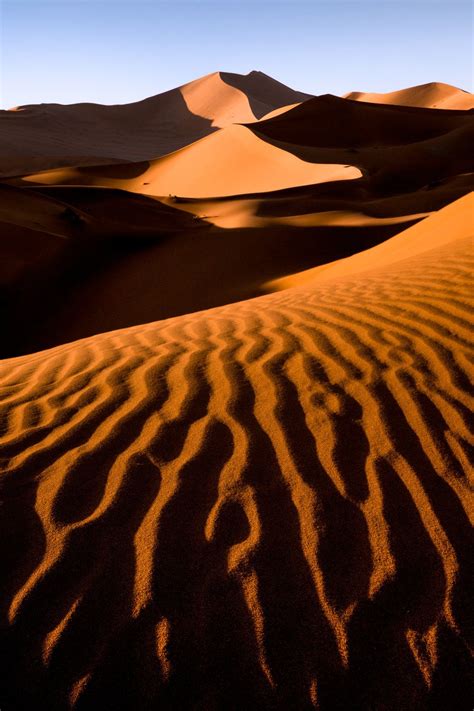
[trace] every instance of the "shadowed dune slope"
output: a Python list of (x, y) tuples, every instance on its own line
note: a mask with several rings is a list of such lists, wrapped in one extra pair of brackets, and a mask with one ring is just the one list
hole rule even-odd
[[(24, 188), (5, 186), (0, 191), (0, 297), (4, 311), (3, 323), (9, 334), (0, 351), (2, 358), (25, 354), (101, 332), (178, 315), (258, 296), (292, 279), (306, 279), (307, 271), (379, 243), (473, 189), (474, 174), (461, 172), (407, 192), (379, 191), (369, 176), (351, 180), (339, 180), (263, 193), (197, 199), (169, 198), (159, 200), (110, 187), (57, 185), (36, 186), (28, 181), (15, 181)], [(117, 179), (117, 168), (62, 170), (33, 178), (105, 183), (141, 190), (143, 181), (139, 171), (157, 172), (159, 180), (158, 162), (148, 166), (121, 166), (122, 180)], [(205, 155), (205, 140), (173, 156), (185, 171), (175, 173), (176, 179), (193, 183), (192, 171), (200, 176), (199, 162), (189, 159), (200, 151)], [(244, 166), (252, 167), (252, 152), (234, 151), (233, 167), (240, 160), (240, 186), (245, 189), (252, 183)], [(446, 173), (461, 171), (466, 153), (451, 157)], [(269, 171), (262, 158), (258, 172), (259, 180), (275, 181), (277, 171)], [(276, 150), (282, 157), (279, 179), (289, 181), (287, 154)], [(386, 164), (385, 169), (392, 178), (390, 188), (396, 187), (398, 165)], [(216, 191), (223, 186), (216, 172), (209, 171)], [(258, 145), (270, 149), (261, 156), (272, 155), (273, 147), (258, 139)], [(331, 171), (334, 167), (307, 164), (315, 170)], [(232, 127), (244, 133), (252, 142), (252, 134), (244, 127)], [(227, 178), (227, 188), (236, 186), (235, 177)], [(220, 166), (224, 172), (227, 166), (220, 153)], [(414, 168), (424, 165), (421, 157)]]
[(468, 474), (473, 442), (468, 420), (472, 400), (468, 381), (473, 354), (470, 330), (472, 239), (464, 217), (474, 198), (466, 196), (387, 243), (361, 256), (358, 269), (334, 265), (334, 278), (220, 308), (101, 335), (0, 364), (2, 440), (0, 567), (0, 640), (3, 669), (0, 691), (1, 709), (31, 709), (40, 702), (51, 711), (99, 709), (225, 709), (290, 709), (421, 709), (471, 708), (468, 582), (472, 567)]
[[(474, 173), (465, 173), (437, 181), (420, 189), (407, 192), (381, 195), (374, 192), (368, 179), (333, 181), (263, 193), (205, 199), (179, 198), (160, 198), (161, 201), (193, 214), (197, 217), (216, 225), (229, 228), (280, 225), (353, 225), (357, 224), (378, 225), (400, 223), (425, 216), (470, 192), (474, 189)], [(59, 186), (32, 188), (52, 195), (68, 188)]]
[(220, 72), (221, 79), (226, 83), (243, 92), (248, 98), (255, 118), (259, 119), (271, 111), (291, 104), (300, 103), (314, 97), (311, 95), (291, 89), (285, 85), (260, 71), (253, 71), (246, 75), (242, 75), (234, 73)]
[[(444, 109), (465, 110), (474, 108), (474, 95), (466, 91), (447, 84), (436, 82), (432, 82), (389, 93), (377, 93), (353, 91), (346, 94), (342, 98), (372, 103)], [(260, 118), (263, 120), (279, 115), (293, 108), (302, 101), (280, 106)], [(307, 96), (305, 100), (315, 97)]]
[(431, 108), (454, 109), (470, 109), (474, 108), (474, 95), (466, 91), (444, 83), (433, 82), (401, 90), (383, 94), (366, 92), (351, 92), (345, 95), (344, 98), (366, 102), (371, 102), (381, 104), (391, 104)]
[(251, 122), (279, 107), (304, 100), (310, 96), (293, 90), (257, 71), (244, 75), (216, 72), (176, 88), (138, 102), (112, 106), (87, 103), (68, 105), (52, 104), (26, 105), (10, 111), (0, 111), (0, 153), (2, 157), (0, 176), (8, 176), (68, 165), (87, 165), (146, 160), (172, 152), (209, 134), (221, 127), (238, 122)]
[[(187, 212), (188, 203), (170, 201), (170, 206), (146, 196), (108, 188), (62, 187), (23, 189), (0, 187), (0, 238), (0, 277), (4, 270), (7, 276), (0, 283), (0, 297), (6, 306), (3, 326), (10, 336), (1, 344), (0, 357), (7, 357), (35, 351), (105, 331), (195, 311), (260, 295), (266, 282), (337, 259), (374, 245), (392, 236), (418, 217), (409, 215), (387, 220), (356, 215), (348, 211), (343, 220), (335, 221), (333, 212), (317, 214), (307, 225), (292, 224), (292, 220), (252, 217), (250, 208), (240, 207), (241, 216), (231, 228), (214, 226), (211, 219), (202, 220)], [(236, 200), (232, 204), (246, 206), (249, 201)]]
[(276, 147), (280, 146), (307, 161), (335, 163), (347, 162), (360, 169), (374, 192), (381, 194), (408, 192), (449, 177), (474, 171), (474, 160), (470, 148), (474, 135), (474, 110), (443, 110), (404, 106), (363, 103), (329, 95), (309, 100), (284, 113), (248, 126), (250, 130)]
[(278, 116), (256, 123), (253, 128), (260, 133), (277, 138), (284, 132), (286, 140), (304, 145), (330, 148), (343, 146), (359, 148), (370, 147), (397, 146), (431, 139), (472, 124), (474, 111), (468, 110), (449, 111), (406, 106), (389, 105), (360, 102), (327, 94), (309, 100)]

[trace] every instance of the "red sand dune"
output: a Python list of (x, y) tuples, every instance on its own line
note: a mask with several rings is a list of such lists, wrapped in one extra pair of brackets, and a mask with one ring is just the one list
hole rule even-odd
[(87, 103), (69, 105), (45, 104), (18, 107), (11, 111), (0, 111), (0, 153), (2, 160), (0, 175), (7, 176), (68, 165), (88, 165), (147, 160), (176, 150), (231, 123), (253, 121), (276, 108), (309, 98), (306, 94), (291, 89), (260, 72), (251, 72), (245, 76), (231, 73), (217, 72), (177, 88), (135, 103), (109, 106)]
[(378, 93), (352, 92), (346, 94), (344, 98), (366, 102), (372, 102), (380, 104), (392, 104), (430, 108), (451, 109), (470, 109), (474, 108), (474, 95), (470, 93), (447, 84), (441, 83), (433, 82), (401, 90), (383, 94)]
[(364, 175), (376, 193), (389, 191), (406, 192), (446, 178), (472, 172), (473, 164), (470, 149), (474, 133), (474, 111), (452, 111), (363, 103), (327, 95), (311, 99), (277, 116), (244, 126), (229, 126), (176, 152), (153, 161), (121, 165), (67, 168), (27, 175), (24, 180), (39, 184), (99, 185), (123, 188), (151, 195), (177, 195), (189, 197), (208, 197), (260, 192)]
[(318, 164), (304, 160), (304, 150), (300, 156), (295, 156), (283, 145), (276, 147), (261, 139), (244, 126), (236, 125), (227, 127), (175, 152), (161, 158), (141, 164), (126, 164), (118, 166), (106, 166), (63, 168), (32, 174), (24, 178), (27, 182), (45, 185), (97, 185), (119, 188), (152, 195), (178, 195), (190, 197), (211, 197), (270, 191), (301, 185), (307, 185), (331, 180), (352, 179), (362, 176), (360, 170), (347, 164)]
[(461, 110), (459, 91), (441, 84), (417, 87), (369, 102), (329, 96), (308, 98), (255, 71), (246, 76), (216, 73), (157, 97), (123, 107), (45, 106), (0, 114), (0, 141), (10, 146), (0, 190), (0, 298), (6, 314), (0, 365), (0, 655), (0, 706), (3, 711), (43, 708), (52, 711), (224, 709), (395, 711), (472, 708), (469, 581), (472, 577), (472, 331), (472, 283), (474, 216), (473, 110)]

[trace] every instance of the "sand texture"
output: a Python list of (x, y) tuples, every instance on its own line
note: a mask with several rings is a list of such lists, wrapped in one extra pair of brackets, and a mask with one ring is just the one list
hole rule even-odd
[(215, 123), (213, 130), (169, 154), (86, 168), (57, 155), (44, 173), (35, 165), (0, 184), (0, 290), (7, 334), (0, 361), (0, 658), (0, 708), (4, 711), (97, 711), (222, 711), (233, 710), (466, 711), (472, 707), (472, 519), (473, 397), (472, 282), (474, 222), (473, 163), (469, 149), (474, 113), (459, 107), (427, 108), (413, 88), (401, 103), (328, 96), (308, 98), (257, 72), (246, 76), (217, 73), (176, 90), (191, 109)]

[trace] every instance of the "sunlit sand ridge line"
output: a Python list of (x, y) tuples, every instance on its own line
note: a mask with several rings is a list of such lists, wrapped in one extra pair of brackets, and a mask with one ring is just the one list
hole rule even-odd
[(442, 181), (472, 172), (472, 160), (467, 148), (472, 140), (473, 114), (466, 110), (436, 111), (418, 107), (358, 102), (328, 95), (308, 99), (279, 115), (241, 125), (227, 125), (180, 149), (158, 159), (119, 165), (87, 167), (71, 167), (29, 174), (15, 181), (19, 185), (91, 185), (121, 188), (150, 195), (175, 196), (200, 198), (251, 194), (313, 184), (362, 178), (360, 187), (370, 191), (374, 198), (434, 188)]
[(190, 112), (198, 116), (209, 119), (215, 127), (222, 128), (231, 124), (257, 120), (275, 110), (285, 109), (291, 101), (295, 102), (304, 101), (312, 96), (293, 90), (261, 72), (253, 71), (246, 76), (225, 72), (216, 72), (184, 85), (179, 89)]
[(474, 354), (468, 331), (471, 301), (472, 231), (466, 218), (474, 199), (468, 195), (381, 246), (327, 268), (301, 286), (232, 305), (100, 335), (29, 356), (3, 361), (0, 367), (2, 422), (2, 543), (0, 547), (3, 594), (0, 608), (5, 671), (0, 692), (11, 708), (27, 708), (40, 697), (50, 709), (224, 707), (230, 697), (241, 708), (364, 708), (368, 701), (376, 709), (449, 707), (454, 687), (461, 706), (469, 698), (467, 629), (472, 497), (468, 485), (471, 446), (469, 369)]
[(151, 161), (131, 173), (129, 168), (105, 169), (67, 168), (33, 174), (23, 178), (26, 183), (49, 185), (99, 185), (125, 189), (148, 195), (184, 195), (188, 197), (213, 197), (266, 191), (330, 181), (358, 178), (362, 175), (359, 169), (347, 164), (315, 163), (293, 155), (283, 147), (274, 147), (257, 137), (244, 126), (229, 126), (163, 158)]
[[(379, 93), (354, 91), (344, 94), (343, 98), (364, 102), (439, 109), (466, 110), (474, 108), (474, 94), (444, 83), (432, 82), (425, 84), (387, 93)], [(261, 118), (263, 120), (277, 116), (295, 107), (297, 103), (277, 108)]]
[(425, 84), (387, 93), (353, 92), (348, 93), (343, 97), (353, 100), (368, 102), (381, 103), (442, 109), (474, 109), (474, 95), (450, 85), (437, 82)]
[(161, 94), (129, 104), (111, 106), (88, 103), (67, 105), (47, 104), (22, 106), (12, 111), (0, 111), (0, 152), (2, 156), (1, 176), (10, 176), (63, 166), (85, 166), (149, 160), (176, 150), (232, 123), (251, 122), (279, 107), (305, 100), (311, 96), (294, 90), (260, 72), (253, 71), (246, 75), (216, 72)]
[[(385, 242), (370, 249), (341, 260), (316, 268), (307, 270), (269, 283), (266, 287), (272, 290), (285, 289), (306, 284), (319, 284), (329, 280), (333, 282), (338, 276), (344, 280), (344, 289), (348, 277), (353, 276), (357, 278), (360, 274), (373, 269), (381, 265), (385, 268), (391, 265), (395, 265), (404, 260), (412, 260), (429, 250), (449, 245), (452, 240), (452, 226), (454, 222), (457, 239), (472, 239), (474, 228), (474, 193), (470, 193), (436, 213), (428, 220), (416, 225)], [(443, 283), (442, 291), (443, 297), (449, 285)], [(357, 281), (352, 288), (357, 289)], [(410, 239), (405, 239), (408, 233)], [(422, 278), (418, 273), (416, 278)]]

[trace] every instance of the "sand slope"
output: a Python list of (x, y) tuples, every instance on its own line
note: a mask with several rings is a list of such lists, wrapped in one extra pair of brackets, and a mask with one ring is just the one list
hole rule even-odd
[[(260, 295), (266, 282), (343, 257), (388, 239), (417, 216), (406, 215), (396, 218), (370, 218), (347, 210), (344, 219), (335, 220), (335, 212), (317, 213), (309, 226), (300, 226), (297, 219), (252, 217), (252, 208), (245, 206), (259, 201), (234, 200), (239, 214), (232, 228), (213, 225), (214, 218), (197, 219), (192, 210), (202, 211), (194, 201), (163, 203), (145, 196), (107, 188), (59, 187), (21, 189), (5, 186), (0, 192), (0, 213), (6, 220), (0, 224), (0, 265), (11, 277), (0, 284), (0, 295), (6, 306), (5, 325), (10, 337), (1, 344), (0, 357), (23, 354), (105, 331), (186, 313)], [(212, 201), (210, 216), (218, 212), (218, 201)], [(52, 243), (56, 251), (52, 254), (46, 249)], [(271, 193), (265, 193), (269, 203), (273, 202)]]
[(344, 98), (366, 102), (372, 102), (380, 104), (392, 104), (430, 108), (449, 109), (470, 109), (474, 108), (474, 95), (450, 85), (443, 83), (433, 82), (401, 90), (382, 94), (378, 93), (362, 92), (351, 92), (346, 94)]
[(474, 162), (470, 148), (474, 135), (474, 111), (454, 111), (364, 103), (328, 95), (310, 99), (279, 115), (243, 126), (228, 126), (180, 150), (156, 160), (125, 165), (67, 168), (27, 175), (16, 183), (90, 185), (117, 187), (153, 195), (174, 195), (200, 198), (255, 193), (324, 182), (353, 179), (363, 175), (374, 195), (399, 194), (434, 185), (439, 181), (474, 172)]
[(335, 180), (353, 179), (361, 176), (360, 170), (347, 164), (318, 164), (304, 160), (304, 156), (295, 156), (283, 145), (273, 146), (252, 133), (247, 127), (234, 125), (223, 129), (167, 156), (146, 163), (115, 166), (64, 168), (32, 174), (24, 178), (25, 182), (46, 185), (98, 185), (125, 189), (152, 195), (175, 195), (191, 197), (211, 197), (270, 191), (295, 186)]
[(364, 103), (328, 95), (311, 99), (280, 115), (248, 126), (249, 130), (276, 147), (282, 147), (307, 161), (335, 163), (344, 161), (360, 169), (376, 194), (402, 193), (428, 185), (445, 178), (474, 171), (474, 162), (470, 148), (474, 134), (474, 111), (449, 111), (403, 106)]
[(47, 104), (23, 106), (11, 111), (0, 111), (0, 153), (2, 157), (0, 175), (6, 176), (67, 165), (83, 165), (146, 160), (174, 151), (224, 126), (237, 122), (250, 122), (281, 106), (304, 100), (310, 96), (294, 90), (260, 72), (251, 72), (247, 75), (217, 72), (151, 98), (129, 104), (109, 106), (87, 103), (69, 105)]
[(167, 205), (146, 196), (108, 188), (55, 186), (21, 189), (5, 186), (0, 191), (0, 297), (5, 305), (4, 325), (10, 336), (3, 341), (0, 354), (4, 357), (32, 352), (96, 333), (178, 315), (257, 296), (279, 287), (281, 280), (305, 278), (306, 271), (387, 240), (414, 222), (474, 189), (474, 175), (461, 175), (429, 188), (401, 194), (374, 196), (367, 181), (359, 180), (332, 182), (249, 196), (206, 199), (166, 199)]
[(468, 327), (472, 246), (465, 210), (472, 210), (473, 196), (467, 196), (387, 243), (360, 257), (358, 267), (335, 265), (332, 279), (209, 311), (109, 333), (1, 363), (2, 423), (1, 639), (4, 673), (1, 682), (2, 709), (34, 708), (39, 699), (49, 709), (216, 709), (231, 708), (286, 709), (426, 709), (470, 706), (467, 583), (471, 561), (468, 476), (471, 343)]

